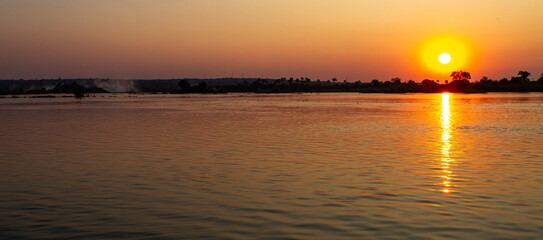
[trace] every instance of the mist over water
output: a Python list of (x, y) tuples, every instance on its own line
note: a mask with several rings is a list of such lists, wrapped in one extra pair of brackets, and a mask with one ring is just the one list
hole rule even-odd
[(370, 94), (334, 93), (330, 94), (283, 94), (153, 95), (102, 94), (80, 100), (69, 98), (32, 99), (28, 98), (0, 98), (0, 197), (0, 238), (5, 239), (68, 239), (367, 239), (399, 238), (416, 239), (542, 239), (543, 232), (543, 93), (506, 94)]
[(139, 89), (136, 87), (133, 80), (117, 80), (103, 79), (99, 79), (101, 80), (96, 80), (93, 82), (95, 87), (101, 88), (109, 92), (115, 93), (138, 92)]

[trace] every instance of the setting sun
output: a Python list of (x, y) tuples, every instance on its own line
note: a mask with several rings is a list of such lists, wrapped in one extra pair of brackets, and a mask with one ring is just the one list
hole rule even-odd
[(451, 61), (451, 57), (450, 54), (446, 53), (442, 53), (441, 55), (440, 53), (438, 60), (439, 58), (439, 62), (443, 64), (447, 64)]
[(431, 73), (441, 75), (448, 74), (453, 71), (466, 68), (468, 65), (471, 50), (467, 42), (463, 39), (453, 36), (437, 36), (422, 43), (419, 48), (419, 56), (422, 64), (421, 71), (426, 72), (431, 71)]

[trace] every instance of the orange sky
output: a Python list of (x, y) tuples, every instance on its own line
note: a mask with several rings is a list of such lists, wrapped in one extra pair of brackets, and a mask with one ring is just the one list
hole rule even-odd
[(421, 46), (430, 39), (444, 35), (460, 39), (470, 49), (469, 56), (461, 70), (470, 71), (476, 80), (485, 75), (491, 78), (511, 77), (521, 70), (528, 70), (537, 79), (543, 71), (543, 0), (512, 1), (508, 0), (449, 1), (395, 0), (370, 1), (350, 0), (178, 0), (82, 0), (78, 1), (64, 0), (0, 0), (0, 78), (55, 78), (59, 77), (142, 78), (224, 77), (233, 75), (237, 77), (307, 77), (324, 80), (332, 78), (368, 81), (372, 79), (388, 80), (397, 76), (405, 80), (446, 79), (448, 74), (435, 72), (423, 63), (419, 53)]

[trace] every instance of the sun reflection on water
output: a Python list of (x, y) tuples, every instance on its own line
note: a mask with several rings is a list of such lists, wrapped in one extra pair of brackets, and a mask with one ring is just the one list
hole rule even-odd
[(450, 164), (451, 160), (450, 155), (451, 141), (450, 143), (451, 135), (451, 123), (450, 100), (450, 93), (442, 93), (442, 102), (441, 125), (441, 161), (442, 169), (443, 173), (441, 177), (443, 178), (443, 192), (447, 193), (450, 192), (451, 184), (451, 178), (452, 172), (450, 168)]

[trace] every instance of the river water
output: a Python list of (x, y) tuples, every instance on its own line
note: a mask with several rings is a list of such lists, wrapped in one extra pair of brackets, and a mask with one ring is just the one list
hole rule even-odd
[(361, 239), (543, 239), (543, 93), (437, 94), (377, 94), (331, 93), (324, 94), (137, 95), (104, 94), (78, 100), (73, 98), (0, 98), (0, 238), (5, 239)]

